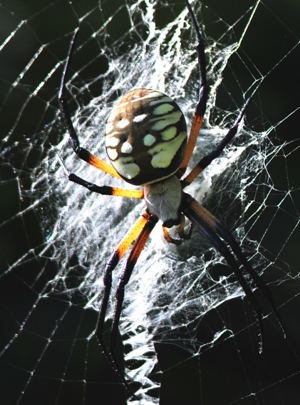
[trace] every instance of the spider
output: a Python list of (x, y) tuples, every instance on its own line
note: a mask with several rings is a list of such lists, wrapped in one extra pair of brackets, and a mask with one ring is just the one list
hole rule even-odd
[[(153, 229), (159, 220), (162, 224), (163, 234), (168, 242), (178, 244), (191, 236), (191, 232), (185, 233), (185, 216), (189, 219), (192, 225), (196, 225), (214, 247), (225, 259), (233, 271), (255, 311), (261, 332), (259, 346), (262, 352), (263, 340), (262, 310), (239, 267), (239, 262), (265, 296), (274, 312), (285, 336), (285, 330), (268, 288), (254, 270), (231, 233), (226, 229), (224, 225), (190, 195), (183, 191), (214, 159), (218, 157), (237, 132), (240, 123), (250, 102), (250, 98), (245, 104), (236, 120), (218, 146), (211, 152), (200, 160), (198, 164), (185, 176), (203, 120), (209, 92), (206, 74), (206, 65), (204, 45), (194, 13), (188, 1), (186, 3), (196, 38), (196, 48), (198, 59), (200, 90), (189, 135), (187, 138), (187, 128), (184, 116), (176, 102), (163, 93), (145, 88), (134, 89), (120, 99), (111, 112), (106, 125), (106, 149), (111, 165), (106, 163), (80, 146), (80, 141), (72, 123), (66, 96), (66, 81), (78, 28), (73, 35), (62, 77), (58, 98), (65, 125), (68, 131), (73, 150), (80, 159), (112, 176), (122, 179), (129, 183), (144, 188), (133, 190), (93, 184), (79, 177), (73, 173), (69, 174), (69, 180), (86, 188), (90, 191), (104, 195), (141, 199), (145, 200), (146, 208), (113, 252), (105, 268), (104, 281), (104, 294), (99, 313), (95, 333), (109, 362), (118, 372), (130, 395), (134, 395), (119, 365), (115, 354), (118, 328), (124, 296), (125, 287), (129, 280), (135, 265)], [(104, 324), (111, 290), (113, 271), (131, 245), (132, 247), (119, 280), (116, 292), (116, 303), (110, 338), (110, 345), (107, 349), (103, 339)], [(171, 237), (168, 230), (177, 224), (179, 239)]]

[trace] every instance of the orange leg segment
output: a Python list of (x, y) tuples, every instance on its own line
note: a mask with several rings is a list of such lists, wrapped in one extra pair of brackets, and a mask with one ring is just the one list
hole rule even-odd
[(111, 187), (112, 193), (111, 195), (115, 196), (119, 196), (123, 197), (132, 198), (143, 199), (144, 197), (144, 191), (142, 190), (135, 190), (125, 189), (121, 188)]
[(145, 226), (149, 220), (150, 219), (150, 215), (146, 210), (135, 223), (121, 241), (114, 252), (118, 254), (118, 259), (120, 260), (126, 252), (132, 243), (138, 236)]
[(179, 170), (179, 174), (183, 174), (184, 173), (193, 153), (194, 149), (202, 124), (203, 120), (203, 116), (201, 116), (196, 113), (195, 112), (194, 117), (191, 129), (190, 134), (187, 145), (185, 156)]
[[(105, 162), (99, 158), (85, 150), (85, 151), (88, 155), (87, 156), (86, 155), (87, 159), (82, 157), (83, 156), (78, 156), (80, 157), (88, 163), (93, 166), (113, 176), (121, 179), (121, 177), (116, 171), (113, 167), (113, 166)], [(83, 147), (82, 150), (84, 150)]]

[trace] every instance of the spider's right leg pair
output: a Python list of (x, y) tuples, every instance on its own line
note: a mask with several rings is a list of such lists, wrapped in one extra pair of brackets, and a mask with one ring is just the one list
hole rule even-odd
[[(132, 397), (134, 394), (130, 387), (128, 382), (125, 377), (119, 364), (115, 354), (119, 321), (124, 297), (124, 289), (129, 280), (135, 265), (148, 239), (151, 232), (158, 221), (158, 217), (151, 215), (146, 210), (125, 236), (113, 253), (108, 262), (105, 270), (104, 281), (104, 295), (101, 306), (96, 327), (95, 333), (106, 356), (109, 362), (118, 373), (127, 390)], [(119, 281), (116, 293), (116, 302), (110, 338), (110, 345), (108, 349), (104, 342), (103, 337), (104, 325), (107, 308), (111, 290), (112, 280), (112, 273), (122, 257), (128, 249), (134, 240), (134, 243), (121, 275)]]

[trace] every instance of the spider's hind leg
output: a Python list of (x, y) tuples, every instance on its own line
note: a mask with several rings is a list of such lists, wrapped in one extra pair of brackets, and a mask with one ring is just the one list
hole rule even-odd
[[(255, 272), (250, 263), (246, 258), (238, 244), (231, 233), (226, 229), (224, 225), (192, 197), (184, 192), (183, 195), (183, 199), (182, 212), (193, 222), (198, 226), (200, 230), (216, 249), (225, 259), (231, 268), (255, 311), (258, 320), (261, 333), (259, 344), (259, 351), (262, 352), (263, 348), (263, 327), (262, 318), (263, 316), (261, 308), (245, 278), (239, 267), (238, 263), (233, 254), (234, 253), (256, 285), (263, 293), (276, 316), (279, 324), (283, 332), (284, 336), (286, 336), (285, 328), (274, 303), (270, 292), (262, 280)], [(226, 245), (227, 242), (231, 251), (230, 251)]]
[[(96, 327), (95, 333), (103, 350), (106, 357), (111, 365), (117, 372), (128, 392), (130, 396), (135, 397), (135, 396), (119, 364), (116, 354), (116, 347), (118, 327), (124, 298), (124, 289), (129, 280), (135, 265), (148, 239), (150, 234), (159, 219), (155, 216), (151, 215), (146, 211), (141, 216), (125, 236), (113, 253), (109, 260), (105, 270), (104, 281), (104, 295), (101, 306)], [(103, 337), (104, 326), (112, 284), (112, 273), (120, 260), (129, 248), (133, 241), (135, 241), (124, 268), (119, 281), (116, 293), (116, 303), (111, 331), (109, 348), (106, 347)]]

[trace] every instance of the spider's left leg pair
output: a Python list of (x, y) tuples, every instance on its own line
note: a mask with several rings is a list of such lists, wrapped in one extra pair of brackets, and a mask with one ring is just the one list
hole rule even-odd
[[(130, 395), (135, 396), (127, 381), (124, 375), (116, 357), (116, 345), (118, 328), (121, 311), (124, 298), (124, 289), (129, 280), (135, 265), (148, 239), (151, 232), (158, 221), (157, 217), (145, 211), (125, 236), (113, 253), (108, 262), (105, 270), (104, 281), (104, 295), (101, 306), (96, 327), (95, 333), (106, 356), (112, 367), (116, 370)], [(122, 257), (131, 245), (134, 240), (133, 246), (120, 277), (116, 293), (116, 303), (111, 331), (109, 348), (107, 348), (104, 342), (103, 335), (105, 318), (112, 285), (112, 273)]]
[[(71, 61), (78, 29), (76, 29), (72, 38), (69, 49), (61, 80), (60, 88), (58, 96), (58, 100), (63, 117), (65, 125), (69, 133), (72, 147), (77, 156), (89, 164), (105, 172), (114, 177), (121, 178), (120, 176), (111, 165), (105, 162), (84, 148), (80, 146), (80, 141), (73, 125), (66, 96), (66, 86), (65, 84)], [(121, 196), (131, 198), (143, 198), (144, 194), (142, 190), (132, 190), (107, 186), (100, 187), (81, 178), (73, 173), (69, 174), (69, 180), (83, 186), (93, 192), (105, 195)]]

